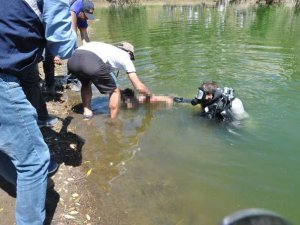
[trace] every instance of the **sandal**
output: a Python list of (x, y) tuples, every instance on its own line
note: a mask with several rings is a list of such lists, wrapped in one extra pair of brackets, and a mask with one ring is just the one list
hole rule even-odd
[(86, 115), (88, 114), (83, 114), (83, 120), (88, 120), (92, 119), (93, 115), (94, 114)]
[(58, 163), (54, 162), (56, 161), (50, 160), (48, 168), (48, 178), (53, 176), (58, 170), (59, 166)]

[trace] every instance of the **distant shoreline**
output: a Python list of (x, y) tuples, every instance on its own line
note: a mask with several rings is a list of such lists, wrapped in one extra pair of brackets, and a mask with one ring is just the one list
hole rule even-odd
[[(218, 1), (212, 0), (205, 0), (201, 1), (197, 0), (164, 0), (140, 0), (140, 4), (138, 5), (145, 6), (155, 6), (174, 5), (196, 5), (215, 6), (217, 2)], [(96, 7), (106, 8), (110, 6), (110, 3), (105, 0), (95, 0), (93, 1)], [(241, 3), (236, 5), (243, 5), (247, 6), (252, 5), (256, 5), (256, 1), (254, 0), (249, 0), (251, 1)]]
[[(214, 6), (217, 4), (217, 0), (140, 0), (140, 1), (139, 5), (144, 6), (153, 6), (158, 5), (156, 6), (171, 5), (197, 5)], [(258, 5), (266, 5), (267, 0), (249, 0), (247, 1), (241, 1), (241, 3), (234, 3), (232, 4), (228, 3), (228, 5), (230, 5), (235, 6), (233, 5), (245, 7)], [(273, 0), (271, 5), (278, 5), (284, 7), (295, 7), (296, 2), (293, 0), (284, 0), (286, 1), (280, 0)], [(110, 6), (109, 2), (105, 0), (93, 0), (94, 4), (95, 3), (96, 7), (101, 7), (105, 8)]]

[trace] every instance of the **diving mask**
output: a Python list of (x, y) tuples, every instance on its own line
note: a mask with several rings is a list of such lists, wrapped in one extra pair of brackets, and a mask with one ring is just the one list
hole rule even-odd
[(204, 90), (200, 87), (199, 86), (198, 91), (195, 98), (191, 101), (191, 104), (194, 105), (200, 104), (204, 102), (206, 94), (205, 94)]

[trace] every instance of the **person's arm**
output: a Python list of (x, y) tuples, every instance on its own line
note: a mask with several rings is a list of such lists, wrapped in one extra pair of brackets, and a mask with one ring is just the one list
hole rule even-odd
[(45, 35), (47, 42), (48, 48), (52, 55), (58, 56), (59, 58), (64, 59), (69, 58), (73, 52), (76, 46), (76, 34), (73, 32), (72, 27), (71, 18), (69, 8), (69, 0), (48, 0), (44, 2), (43, 7), (42, 20), (45, 27)]
[(128, 76), (134, 88), (141, 94), (146, 96), (150, 96), (151, 94), (151, 93), (147, 87), (141, 82), (139, 78), (135, 72), (130, 72), (132, 73), (128, 73)]
[(164, 103), (168, 106), (172, 106), (173, 102), (173, 98), (168, 96), (158, 96), (152, 95), (152, 97), (150, 99), (150, 103)]
[(73, 11), (71, 11), (71, 17), (72, 25), (72, 29), (77, 35), (77, 17), (75, 12)]
[(139, 100), (140, 103), (146, 103), (148, 102), (152, 104), (153, 103), (162, 103), (166, 104), (166, 105), (168, 108), (172, 106), (173, 104), (173, 98), (168, 96), (151, 95), (151, 96), (147, 97), (149, 96), (139, 96), (138, 100)]

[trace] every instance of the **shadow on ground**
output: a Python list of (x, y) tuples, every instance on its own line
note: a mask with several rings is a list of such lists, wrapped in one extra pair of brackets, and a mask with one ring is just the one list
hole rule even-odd
[[(67, 129), (74, 117), (68, 116), (64, 119), (57, 117), (62, 123), (61, 129), (57, 132), (51, 128), (45, 127), (41, 129), (41, 131), (48, 146), (51, 154), (51, 159), (55, 160), (59, 164), (64, 164), (68, 166), (76, 167), (81, 165), (82, 161), (82, 148), (85, 142), (81, 137), (72, 132)], [(47, 214), (46, 219), (46, 225), (50, 225), (60, 198), (59, 192), (56, 192), (54, 188), (50, 188), (47, 192), (46, 207)]]
[(64, 119), (60, 118), (57, 118), (62, 121), (62, 126), (59, 132), (57, 132), (50, 128), (46, 127), (42, 128), (41, 130), (44, 137), (45, 141), (48, 145), (51, 154), (51, 158), (60, 164), (64, 163), (66, 165), (73, 166), (77, 166), (81, 165), (82, 161), (82, 148), (85, 141), (81, 137), (76, 134), (72, 132), (68, 131), (68, 127), (74, 117), (69, 116)]
[[(85, 142), (82, 138), (68, 130), (68, 127), (71, 122), (73, 118), (69, 116), (63, 119), (58, 118), (61, 122), (61, 126), (58, 132), (51, 128), (46, 127), (41, 129), (41, 131), (48, 146), (50, 151), (51, 157), (55, 161), (60, 164), (64, 164), (73, 167), (77, 167), (81, 165), (82, 161), (82, 148)], [(50, 225), (53, 219), (60, 197), (59, 193), (54, 189), (53, 180), (50, 178), (48, 181), (48, 187), (46, 199), (46, 219), (45, 224)], [(2, 204), (6, 205), (6, 208), (9, 207), (10, 215), (11, 218), (5, 218), (11, 222), (15, 220), (14, 216), (15, 206), (16, 190), (15, 186), (6, 181), (5, 179), (0, 176), (0, 188), (10, 196), (1, 196), (5, 199), (3, 200)]]

